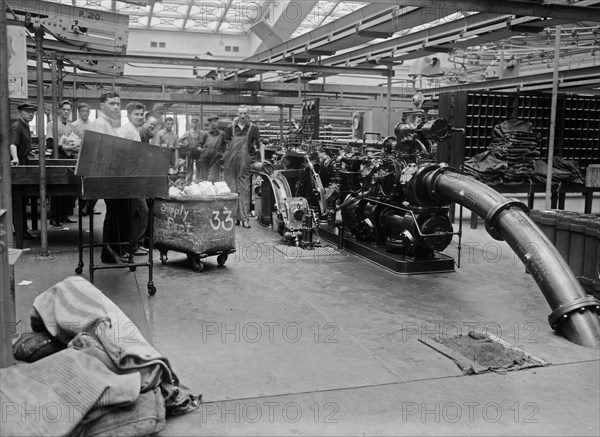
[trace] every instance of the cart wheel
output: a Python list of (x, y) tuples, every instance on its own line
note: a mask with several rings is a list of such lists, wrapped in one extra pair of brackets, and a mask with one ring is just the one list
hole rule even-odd
[(157, 290), (155, 286), (153, 285), (148, 285), (148, 294), (151, 296), (155, 295)]
[(190, 258), (191, 262), (192, 262), (193, 268), (199, 272), (202, 272), (204, 269), (204, 265), (202, 262), (200, 257), (194, 257)]
[(130, 265), (129, 270), (132, 272), (136, 271), (136, 266), (131, 266)]
[(83, 270), (82, 267), (76, 267), (75, 272), (75, 273), (79, 275), (80, 273), (81, 275)]
[(167, 261), (167, 252), (162, 252), (161, 250), (160, 255), (160, 260), (163, 266), (164, 265), (165, 265)]
[(217, 256), (217, 262), (219, 266), (223, 266), (226, 262), (228, 258), (228, 254), (227, 253), (223, 253)]

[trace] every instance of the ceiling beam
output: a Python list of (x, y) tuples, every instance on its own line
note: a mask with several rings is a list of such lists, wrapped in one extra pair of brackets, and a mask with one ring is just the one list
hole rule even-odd
[(146, 29), (150, 29), (151, 27), (151, 23), (153, 16), (155, 4), (156, 3), (152, 3), (150, 10), (148, 14), (148, 19), (146, 27)]
[[(369, 98), (380, 95), (384, 92), (382, 86), (372, 85), (360, 85), (338, 84), (333, 81), (325, 83), (310, 83), (258, 81), (225, 81), (203, 80), (192, 78), (164, 77), (154, 77), (131, 75), (127, 76), (115, 77), (96, 74), (82, 73), (75, 74), (68, 72), (63, 77), (63, 83), (68, 84), (76, 83), (78, 87), (89, 88), (99, 87), (108, 88), (114, 86), (135, 88), (141, 91), (151, 91), (155, 89), (167, 88), (180, 89), (190, 88), (199, 89), (207, 88), (229, 92), (242, 92), (246, 91), (265, 92), (288, 94), (308, 93), (313, 94), (327, 94), (339, 96), (348, 95), (362, 95)], [(36, 79), (36, 72), (35, 67), (28, 67), (28, 80), (33, 83)], [(51, 73), (47, 68), (44, 72), (44, 83), (51, 84)], [(393, 87), (391, 96), (396, 97), (406, 95), (401, 90)]]
[[(220, 105), (238, 105), (242, 104), (252, 106), (275, 106), (296, 107), (301, 106), (306, 96), (268, 96), (264, 97), (254, 96), (242, 96), (236, 93), (232, 94), (213, 95), (205, 94), (190, 94), (158, 93), (134, 91), (127, 92), (126, 99), (144, 102), (154, 102), (184, 103), (188, 105), (205, 105), (209, 104)], [(336, 98), (320, 97), (320, 105), (327, 107), (383, 108), (387, 108), (387, 99), (359, 98)], [(106, 90), (78, 90), (74, 93), (72, 89), (64, 89), (64, 97), (70, 99), (76, 99), (80, 102), (86, 102), (96, 104), (100, 95)], [(391, 105), (392, 109), (400, 109), (405, 107), (406, 101), (392, 100)], [(49, 98), (51, 97), (51, 90), (45, 90), (44, 94)], [(122, 92), (121, 98), (126, 95)]]
[(330, 38), (337, 38), (341, 28), (346, 29), (354, 30), (357, 23), (367, 21), (382, 15), (390, 14), (393, 9), (384, 5), (376, 5), (370, 4), (347, 15), (337, 20), (333, 23), (329, 23), (300, 36), (290, 40), (280, 45), (256, 54), (245, 59), (248, 61), (261, 61), (272, 62), (272, 58), (295, 49), (301, 50), (309, 44), (318, 39)]
[[(273, 0), (269, 0), (263, 8), (266, 11), (272, 11), (273, 15), (277, 14), (277, 16), (271, 16), (269, 20), (274, 21), (271, 27), (272, 31), (282, 39), (280, 43), (269, 45), (263, 42), (254, 50), (254, 54), (260, 53), (270, 48), (283, 43), (283, 41), (290, 40), (292, 35), (318, 3), (318, 0), (303, 0), (300, 2), (295, 1), (291, 7), (290, 2), (286, 1)], [(293, 8), (293, 19), (288, 18), (288, 12), (291, 13), (287, 8)], [(260, 21), (265, 21), (264, 15)]]
[[(326, 19), (328, 19), (331, 15), (338, 7), (340, 3), (340, 0), (339, 0), (327, 11), (326, 12), (320, 20), (316, 27), (317, 28), (318, 28), (323, 25), (324, 25)], [(319, 7), (318, 4), (317, 7)]]
[(371, 3), (375, 4), (399, 6), (416, 6), (430, 8), (438, 10), (457, 10), (473, 12), (483, 12), (499, 14), (508, 14), (526, 16), (568, 19), (575, 22), (584, 21), (600, 22), (600, 9), (588, 6), (584, 7), (575, 5), (570, 6), (553, 4), (549, 5), (545, 5), (540, 2), (535, 2), (508, 0), (504, 0), (500, 1), (496, 0), (372, 0)]
[(352, 63), (356, 65), (365, 62), (369, 59), (388, 58), (400, 59), (401, 54), (423, 49), (428, 46), (437, 46), (449, 40), (454, 41), (469, 34), (490, 30), (495, 27), (506, 28), (507, 24), (506, 20), (510, 16), (498, 16), (494, 14), (473, 14), (450, 22), (446, 22), (430, 28), (404, 35), (346, 53), (321, 60), (321, 64), (336, 66)]
[[(459, 91), (482, 90), (491, 91), (495, 90), (520, 89), (525, 86), (529, 88), (536, 86), (540, 89), (552, 89), (553, 72), (549, 72), (512, 78), (492, 80), (481, 82), (444, 87), (437, 87), (429, 89), (421, 89), (422, 93), (426, 95), (436, 94), (437, 96), (440, 92), (451, 91)], [(589, 81), (596, 84), (600, 83), (600, 67), (587, 67), (574, 70), (564, 70), (559, 72), (558, 85), (560, 89), (568, 89), (570, 85), (580, 86), (582, 81)], [(590, 84), (590, 89), (594, 88), (594, 85)]]
[(57, 52), (55, 56), (57, 60), (72, 60), (103, 61), (146, 64), (157, 64), (180, 65), (213, 68), (221, 68), (234, 70), (251, 68), (251, 69), (263, 71), (289, 71), (310, 73), (310, 72), (328, 75), (350, 74), (391, 77), (394, 76), (394, 71), (387, 68), (380, 69), (374, 68), (362, 68), (354, 67), (350, 69), (343, 67), (331, 67), (315, 65), (291, 64), (272, 64), (257, 62), (214, 60), (191, 58), (167, 57), (132, 55), (110, 55), (80, 52)]
[(189, 0), (189, 3), (184, 20), (182, 24), (181, 29), (183, 31), (185, 31), (186, 26), (190, 16), (191, 10), (194, 4), (194, 0)]
[(215, 29), (215, 33), (219, 32), (222, 25), (225, 20), (226, 20), (227, 14), (231, 6), (233, 0), (227, 0), (227, 1), (220, 19)]

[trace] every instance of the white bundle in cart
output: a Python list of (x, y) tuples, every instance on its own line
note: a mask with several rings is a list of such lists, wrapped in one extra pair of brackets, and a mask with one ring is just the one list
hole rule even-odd
[(224, 181), (221, 181), (213, 183), (208, 181), (195, 181), (190, 183), (186, 182), (172, 185), (169, 189), (169, 197), (194, 196), (209, 196), (230, 194), (231, 190)]

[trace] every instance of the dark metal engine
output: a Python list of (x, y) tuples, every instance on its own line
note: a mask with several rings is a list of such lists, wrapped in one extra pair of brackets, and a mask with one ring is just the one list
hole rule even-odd
[(398, 124), (395, 129), (396, 137), (357, 140), (348, 143), (347, 149), (340, 152), (339, 188), (339, 198), (344, 200), (335, 209), (341, 211), (341, 224), (355, 239), (371, 241), (378, 245), (389, 245), (409, 257), (425, 259), (433, 256), (434, 252), (444, 250), (452, 240), (453, 228), (448, 216), (449, 208), (444, 202), (432, 204), (431, 200), (421, 201), (415, 193), (414, 180), (423, 168), (434, 162), (437, 143), (448, 136), (451, 129), (445, 120), (438, 119), (417, 125)]

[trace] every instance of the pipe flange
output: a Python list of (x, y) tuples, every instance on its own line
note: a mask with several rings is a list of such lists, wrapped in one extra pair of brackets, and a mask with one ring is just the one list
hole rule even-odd
[(441, 163), (438, 168), (430, 172), (426, 175), (427, 179), (427, 187), (429, 191), (428, 193), (431, 199), (440, 204), (445, 204), (450, 203), (448, 200), (443, 198), (438, 195), (436, 188), (436, 182), (439, 176), (449, 172), (459, 174), (456, 169), (448, 165)]
[(428, 186), (424, 184), (425, 177), (429, 175), (429, 173), (438, 169), (440, 164), (429, 164), (420, 166), (415, 173), (406, 186), (406, 190), (405, 193), (408, 200), (421, 206), (427, 206), (430, 202)]
[(589, 296), (575, 299), (568, 303), (560, 306), (553, 311), (548, 317), (548, 321), (553, 330), (557, 330), (563, 319), (568, 318), (569, 314), (577, 310), (584, 311), (588, 307), (595, 307), (596, 311), (600, 313), (600, 301), (594, 297)]
[(522, 202), (518, 200), (513, 198), (509, 198), (502, 202), (497, 205), (489, 211), (485, 219), (485, 226), (488, 233), (496, 240), (503, 241), (504, 239), (499, 233), (496, 229), (496, 221), (499, 215), (504, 211), (511, 208), (515, 207), (520, 209), (529, 215), (529, 208)]

